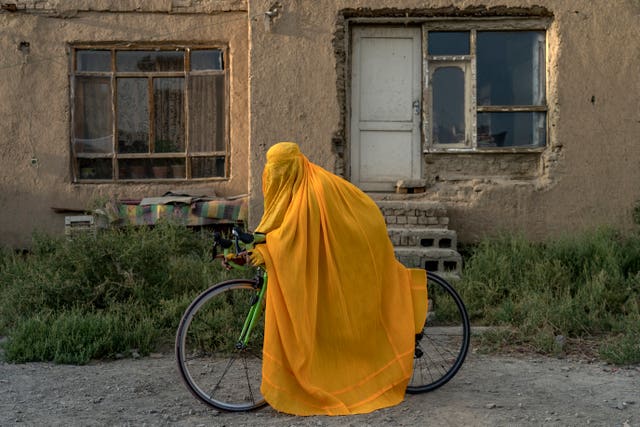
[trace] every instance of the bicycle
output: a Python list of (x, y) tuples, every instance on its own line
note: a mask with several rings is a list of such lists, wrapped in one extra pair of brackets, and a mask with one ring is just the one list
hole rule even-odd
[[(245, 271), (256, 269), (254, 278), (231, 279), (214, 285), (195, 298), (184, 313), (177, 330), (175, 347), (177, 364), (183, 381), (191, 393), (202, 402), (215, 408), (228, 411), (245, 411), (259, 408), (267, 404), (260, 393), (264, 320), (262, 314), (266, 293), (268, 279), (266, 271), (259, 267), (251, 267), (242, 261), (244, 255), (258, 242), (253, 235), (233, 227), (231, 240), (224, 239), (218, 232), (214, 234), (213, 257), (221, 259), (227, 268)], [(446, 280), (434, 273), (427, 272), (429, 309), (424, 328), (416, 337), (413, 374), (406, 391), (413, 394), (435, 390), (451, 380), (461, 367), (467, 354), (470, 338), (470, 327), (468, 315), (462, 300), (454, 289)], [(218, 248), (224, 251), (218, 255)], [(255, 234), (262, 239), (264, 235)]]

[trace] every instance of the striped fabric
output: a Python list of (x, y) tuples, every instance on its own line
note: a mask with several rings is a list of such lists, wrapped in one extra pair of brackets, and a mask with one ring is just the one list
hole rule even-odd
[(195, 202), (189, 205), (185, 204), (153, 204), (144, 206), (123, 204), (118, 205), (119, 216), (124, 223), (132, 225), (153, 225), (162, 220), (170, 221), (189, 226), (198, 226), (231, 223), (247, 223), (247, 198), (231, 200), (225, 199)]

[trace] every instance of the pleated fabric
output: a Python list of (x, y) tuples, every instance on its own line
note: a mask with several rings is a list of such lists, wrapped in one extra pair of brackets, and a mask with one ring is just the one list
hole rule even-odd
[(383, 217), (377, 205), (354, 185), (310, 162), (293, 142), (283, 142), (270, 147), (263, 176), (264, 215), (256, 231), (267, 234), (266, 244), (255, 248), (264, 260), (269, 277), (266, 301), (262, 391), (267, 402), (276, 410), (297, 415), (339, 415), (364, 413), (401, 403), (411, 374), (416, 331), (421, 329), (426, 315), (426, 271), (406, 268), (396, 260)]

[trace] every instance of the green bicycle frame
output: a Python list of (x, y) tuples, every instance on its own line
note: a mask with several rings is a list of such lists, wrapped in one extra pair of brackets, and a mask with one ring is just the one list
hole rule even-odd
[[(257, 293), (254, 297), (248, 314), (244, 322), (243, 327), (237, 342), (236, 343), (236, 347), (238, 350), (246, 348), (255, 325), (262, 314), (263, 302), (266, 296), (267, 280), (267, 272), (263, 268), (259, 267), (255, 280), (257, 284)], [(228, 263), (233, 269), (244, 270), (250, 269), (245, 265), (241, 265), (231, 262)], [(229, 249), (224, 249), (224, 256), (227, 257), (228, 255), (233, 253), (230, 247)], [(245, 250), (249, 250), (253, 248), (253, 243), (243, 245)], [(264, 241), (264, 235), (259, 235), (260, 241)], [(236, 249), (238, 247), (236, 243)]]
[(246, 318), (236, 346), (239, 349), (245, 348), (249, 341), (251, 332), (252, 332), (255, 325), (262, 313), (263, 303), (266, 294), (267, 280), (267, 272), (261, 269), (260, 270), (257, 277), (258, 287), (259, 290), (253, 301), (248, 314)]

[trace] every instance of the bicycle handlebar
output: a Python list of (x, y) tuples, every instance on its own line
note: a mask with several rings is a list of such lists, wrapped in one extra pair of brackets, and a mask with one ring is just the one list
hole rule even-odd
[(214, 242), (212, 250), (212, 258), (214, 259), (218, 257), (217, 249), (218, 245), (223, 251), (222, 255), (225, 266), (229, 266), (236, 268), (241, 267), (244, 265), (233, 262), (229, 262), (232, 258), (240, 256), (243, 252), (247, 252), (253, 248), (254, 244), (264, 243), (266, 240), (266, 235), (259, 233), (247, 233), (242, 231), (239, 227), (235, 226), (232, 230), (232, 240), (223, 238), (221, 232), (214, 232)]

